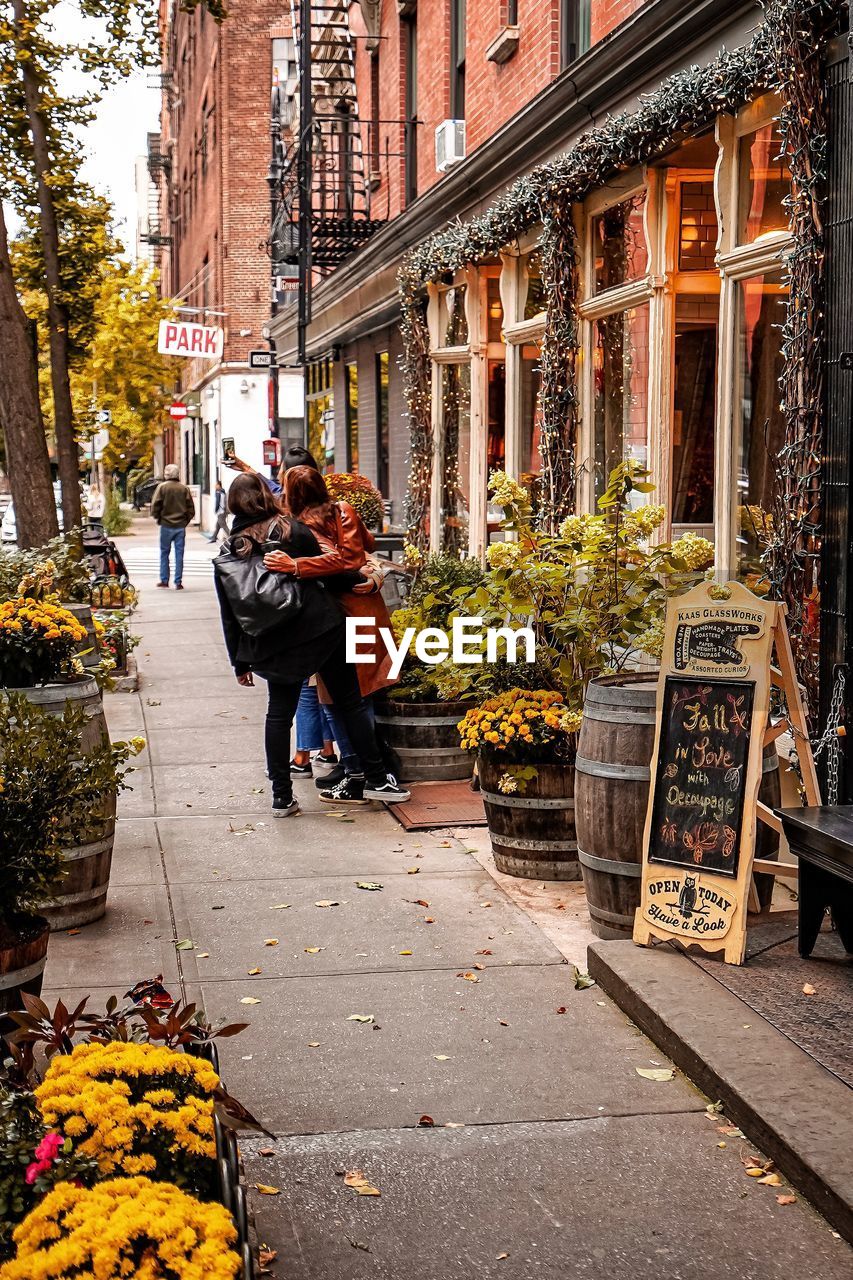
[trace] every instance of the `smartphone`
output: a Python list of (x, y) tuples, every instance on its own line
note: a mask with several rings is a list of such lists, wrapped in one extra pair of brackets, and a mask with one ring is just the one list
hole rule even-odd
[(223, 462), (226, 463), (230, 462), (235, 456), (235, 447), (234, 438), (223, 438), (222, 442)]

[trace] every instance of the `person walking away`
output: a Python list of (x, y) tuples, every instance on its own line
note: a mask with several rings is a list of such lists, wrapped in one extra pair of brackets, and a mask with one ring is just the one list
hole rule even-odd
[(105, 514), (106, 502), (105, 496), (96, 482), (93, 482), (90, 486), (86, 501), (86, 510), (89, 521), (93, 523), (101, 523)]
[[(226, 647), (239, 685), (253, 686), (255, 674), (268, 682), (268, 704), (265, 728), (267, 771), (272, 784), (274, 816), (290, 816), (298, 812), (290, 771), (290, 743), (294, 715), (304, 680), (316, 671), (331, 695), (365, 771), (364, 798), (394, 804), (409, 799), (409, 793), (387, 776), (353, 665), (347, 663), (343, 611), (319, 578), (299, 583), (299, 608), (259, 634), (251, 634), (240, 624), (232, 604), (225, 583), (226, 556), (260, 557), (270, 542), (280, 542), (282, 551), (298, 565), (304, 556), (318, 556), (321, 550), (314, 535), (303, 525), (281, 513), (272, 494), (257, 475), (245, 474), (236, 477), (228, 492), (228, 510), (232, 516), (232, 533), (213, 563)], [(240, 601), (240, 608), (251, 607), (252, 595)]]
[(155, 491), (151, 506), (151, 516), (160, 526), (160, 579), (156, 586), (168, 589), (170, 573), (170, 553), (173, 546), (175, 555), (174, 582), (176, 590), (183, 590), (182, 581), (186, 528), (195, 517), (195, 507), (191, 490), (179, 480), (179, 467), (173, 463), (164, 468), (164, 479)]
[(206, 537), (210, 543), (218, 543), (219, 532), (224, 532), (227, 538), (229, 532), (226, 513), (226, 494), (221, 480), (217, 480), (214, 495), (214, 516), (215, 524), (212, 533)]
[[(285, 508), (298, 520), (312, 530), (322, 550), (322, 555), (294, 561), (280, 552), (273, 552), (264, 559), (268, 567), (283, 572), (291, 572), (302, 581), (359, 570), (363, 580), (340, 595), (340, 602), (347, 616), (373, 619), (374, 625), (372, 651), (369, 661), (356, 664), (359, 684), (373, 722), (372, 696), (395, 682), (390, 676), (391, 659), (378, 631), (381, 626), (390, 629), (390, 617), (381, 595), (382, 571), (368, 564), (368, 557), (375, 547), (374, 539), (353, 507), (345, 502), (332, 502), (322, 475), (308, 466), (298, 466), (287, 470), (284, 476)], [(319, 798), (330, 803), (364, 803), (361, 763), (342, 730), (335, 730), (341, 753), (342, 774), (326, 776)], [(334, 724), (336, 720), (334, 705), (330, 711)], [(367, 652), (371, 648), (366, 642), (362, 647)]]

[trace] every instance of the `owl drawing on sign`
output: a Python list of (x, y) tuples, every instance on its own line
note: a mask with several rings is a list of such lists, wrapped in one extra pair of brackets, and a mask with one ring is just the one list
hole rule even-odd
[(696, 876), (686, 875), (680, 890), (677, 905), (677, 909), (684, 918), (688, 918), (692, 917), (696, 905), (697, 897)]

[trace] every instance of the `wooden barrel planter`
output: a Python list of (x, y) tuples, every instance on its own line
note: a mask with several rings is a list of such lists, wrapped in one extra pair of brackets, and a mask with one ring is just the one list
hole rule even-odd
[(49, 938), (48, 922), (39, 916), (21, 918), (17, 931), (0, 925), (0, 1037), (15, 1028), (7, 1014), (23, 1009), (22, 993), (39, 996), (41, 992)]
[(63, 602), (61, 607), (71, 613), (86, 630), (86, 638), (77, 645), (77, 655), (85, 668), (98, 666), (101, 659), (94, 623), (91, 605), (87, 603)]
[(100, 820), (86, 841), (62, 849), (60, 876), (50, 897), (39, 904), (38, 909), (49, 922), (51, 933), (84, 925), (99, 919), (105, 914), (115, 836), (116, 795), (106, 798)]
[(100, 689), (94, 676), (86, 675), (70, 681), (45, 684), (41, 686), (7, 690), (7, 692), (23, 694), (31, 703), (42, 706), (53, 715), (62, 716), (67, 701), (84, 706), (87, 716), (81, 739), (81, 751), (85, 753), (109, 738)]
[(624, 938), (632, 935), (635, 909), (639, 906), (643, 836), (650, 789), (650, 763), (654, 744), (657, 672), (605, 676), (591, 681), (586, 692), (576, 763), (576, 815), (578, 850), (593, 932), (601, 938)]
[(496, 867), (501, 872), (523, 878), (548, 881), (576, 881), (580, 879), (575, 828), (575, 770), (572, 766), (557, 764), (536, 764), (537, 776), (526, 783), (523, 791), (505, 795), (499, 789), (498, 784), (507, 767), (479, 755), (478, 766), (481, 790)]
[(455, 702), (415, 703), (388, 699), (376, 702), (376, 719), (391, 767), (398, 779), (404, 782), (431, 781), (455, 781), (470, 778), (472, 771), (471, 757), (461, 746), (457, 725), (468, 708), (468, 704)]

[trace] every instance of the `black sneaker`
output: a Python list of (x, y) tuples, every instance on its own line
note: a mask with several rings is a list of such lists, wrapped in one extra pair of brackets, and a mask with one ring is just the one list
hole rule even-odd
[(342, 765), (337, 764), (323, 776), (319, 775), (315, 777), (315, 784), (318, 788), (327, 789), (337, 785), (343, 781), (349, 776)]
[(304, 765), (298, 764), (295, 760), (291, 760), (289, 767), (291, 777), (312, 777), (312, 766), (310, 761)]
[(378, 785), (365, 784), (364, 791), (365, 800), (377, 800), (389, 804), (405, 802), (410, 799), (410, 792), (398, 784), (393, 774), (388, 774), (385, 782)]
[(272, 802), (272, 811), (274, 817), (288, 817), (296, 815), (300, 812), (299, 806), (297, 801), (293, 799), (274, 795)]
[(319, 753), (312, 758), (312, 767), (315, 778), (323, 779), (324, 783), (328, 782), (330, 776), (339, 769), (339, 764), (338, 757), (333, 753), (327, 756), (321, 753)]
[(363, 804), (369, 803), (364, 794), (364, 780), (347, 775), (336, 786), (321, 790), (319, 794), (321, 801), (330, 803)]

